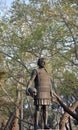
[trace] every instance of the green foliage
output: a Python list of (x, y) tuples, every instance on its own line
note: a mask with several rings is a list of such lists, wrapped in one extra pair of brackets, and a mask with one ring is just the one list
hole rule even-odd
[[(16, 95), (16, 88), (18, 79), (17, 76), (18, 72), (20, 71), (23, 76), (23, 82), (25, 86), (28, 80), (31, 70), (36, 67), (38, 66), (36, 64), (38, 57), (43, 56), (46, 58), (46, 63), (47, 63), (46, 67), (49, 71), (51, 76), (54, 81), (55, 82), (57, 91), (65, 98), (65, 96), (68, 96), (73, 97), (76, 102), (78, 96), (77, 92), (78, 88), (78, 73), (77, 71), (78, 67), (76, 62), (78, 59), (78, 47), (77, 43), (78, 39), (77, 37), (78, 33), (77, 19), (78, 11), (78, 7), (75, 1), (73, 0), (66, 0), (62, 1), (56, 0), (58, 1), (30, 0), (28, 3), (24, 1), (19, 0), (15, 0), (10, 8), (8, 12), (8, 15), (4, 15), (0, 20), (0, 52), (4, 55), (4, 59), (3, 57), (2, 61), (0, 56), (1, 66), (3, 70), (1, 68), (1, 83), (6, 90), (7, 87), (7, 92), (15, 101)], [(52, 112), (51, 112), (50, 123), (53, 117), (54, 117)], [(6, 93), (2, 92), (2, 90), (1, 89), (2, 94), (1, 99), (3, 94), (5, 98), (6, 97)], [(6, 76), (2, 76), (5, 75), (5, 74), (4, 67), (7, 73)], [(8, 110), (7, 109), (6, 112), (6, 116), (8, 112)], [(29, 99), (30, 103), (31, 105), (31, 99), (30, 101)], [(12, 110), (14, 109), (13, 107)], [(26, 113), (27, 115), (27, 110)], [(30, 114), (29, 112), (28, 115)]]
[(72, 96), (75, 94), (73, 93), (77, 94), (75, 93), (78, 89), (78, 81), (77, 77), (74, 73), (67, 71), (63, 74), (63, 79), (61, 79), (61, 84), (59, 88), (61, 93), (64, 93), (62, 94), (67, 96), (68, 95)]

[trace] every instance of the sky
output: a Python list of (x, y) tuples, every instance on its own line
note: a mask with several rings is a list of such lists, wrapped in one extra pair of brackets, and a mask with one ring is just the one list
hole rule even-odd
[(7, 4), (10, 5), (13, 0), (6, 0)]
[[(3, 3), (10, 7), (11, 3), (15, 0), (0, 0), (0, 3)], [(26, 0), (27, 4), (29, 0)]]
[(13, 1), (14, 0), (5, 0), (6, 4), (6, 5), (10, 6)]
[[(11, 4), (14, 0), (0, 0), (0, 17), (4, 14), (8, 13), (7, 12), (6, 10), (8, 10), (10, 8)], [(29, 0), (24, 0), (28, 3)]]
[(0, 7), (3, 7), (5, 4), (5, 6), (9, 6), (10, 8), (11, 3), (15, 0), (0, 0)]
[(0, 0), (0, 17), (5, 14), (8, 12), (6, 11), (11, 5), (11, 3), (15, 0)]

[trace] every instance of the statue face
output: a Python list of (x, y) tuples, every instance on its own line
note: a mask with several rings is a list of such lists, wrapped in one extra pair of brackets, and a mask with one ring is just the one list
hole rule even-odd
[(40, 58), (38, 61), (38, 66), (42, 68), (46, 67), (45, 66), (45, 63), (44, 58)]

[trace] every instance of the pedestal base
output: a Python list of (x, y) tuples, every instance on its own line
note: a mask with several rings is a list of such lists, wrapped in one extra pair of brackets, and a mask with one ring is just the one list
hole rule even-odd
[(54, 130), (52, 129), (36, 129), (39, 130)]

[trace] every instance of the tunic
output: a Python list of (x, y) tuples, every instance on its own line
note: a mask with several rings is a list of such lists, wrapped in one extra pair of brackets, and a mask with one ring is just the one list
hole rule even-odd
[(35, 99), (34, 102), (35, 105), (50, 105), (51, 102), (52, 88), (50, 77), (48, 73), (45, 68), (38, 68), (40, 69), (35, 69), (32, 71), (31, 78), (28, 85), (29, 87), (33, 80), (34, 82), (34, 87), (35, 87), (37, 91), (37, 95), (33, 98)]

